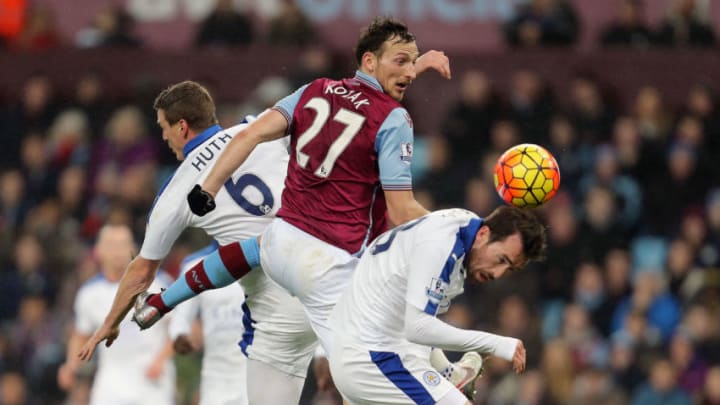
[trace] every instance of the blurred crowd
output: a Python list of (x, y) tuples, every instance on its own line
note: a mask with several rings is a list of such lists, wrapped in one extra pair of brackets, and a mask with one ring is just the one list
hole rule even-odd
[[(429, 209), (462, 206), (483, 215), (501, 203), (493, 188), (492, 171), (497, 157), (511, 145), (528, 141), (546, 146), (557, 158), (562, 174), (560, 193), (538, 212), (548, 226), (550, 247), (546, 262), (482, 287), (468, 286), (466, 295), (452, 306), (445, 318), (456, 326), (477, 328), (523, 339), (528, 352), (529, 371), (517, 377), (505, 362), (489, 359), (477, 384), (476, 404), (704, 404), (720, 404), (720, 190), (720, 101), (714, 84), (699, 82), (687, 89), (683, 99), (666, 99), (662, 87), (643, 86), (628, 104), (613, 98), (612, 86), (589, 73), (578, 73), (568, 82), (570, 91), (561, 93), (533, 69), (517, 69), (503, 87), (481, 70), (466, 70), (444, 86), (457, 86), (459, 95), (436, 128), (416, 134), (414, 180), (417, 198)], [(130, 224), (140, 244), (147, 214), (157, 191), (178, 164), (162, 142), (151, 105), (158, 88), (137, 88), (120, 98), (109, 95), (103, 74), (89, 70), (75, 78), (73, 94), (57, 95), (57, 84), (41, 72), (29, 75), (18, 91), (0, 102), (0, 330), (0, 405), (82, 403), (82, 392), (66, 394), (57, 388), (56, 373), (65, 356), (65, 344), (76, 288), (98, 271), (91, 248), (100, 226), (108, 221)], [(714, 30), (707, 18), (708, 1), (674, 0), (661, 27), (646, 27), (642, 22), (642, 0), (619, 0), (616, 17), (598, 39), (604, 46), (714, 46)], [(196, 45), (243, 44), (256, 41), (302, 47), (313, 40), (313, 27), (291, 0), (283, 2), (282, 22), (269, 22), (261, 40), (249, 17), (234, 9), (229, 1), (219, 0), (216, 11), (197, 27)], [(503, 27), (508, 43), (516, 47), (572, 45), (582, 27), (569, 2), (532, 0)], [(221, 124), (227, 128), (248, 113), (257, 113), (315, 76), (338, 74), (321, 48), (310, 48), (287, 78), (270, 77), (261, 82), (246, 101), (218, 106)], [(133, 34), (131, 18), (119, 9), (108, 9), (74, 39), (77, 46), (142, 46), (143, 40)], [(4, 45), (9, 49), (45, 49), (62, 44), (49, 9), (32, 9), (24, 26)], [(182, 239), (163, 267), (176, 276), (179, 260), (192, 249), (193, 238)]]

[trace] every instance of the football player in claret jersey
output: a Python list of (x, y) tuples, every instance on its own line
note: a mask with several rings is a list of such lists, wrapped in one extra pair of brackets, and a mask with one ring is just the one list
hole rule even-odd
[(290, 134), (290, 160), (279, 216), (263, 232), (260, 243), (262, 267), (270, 277), (302, 302), (321, 343), (328, 350), (327, 318), (350, 279), (359, 255), (367, 244), (387, 228), (386, 218), (393, 224), (400, 224), (428, 213), (413, 197), (410, 167), (412, 157), (413, 131), (410, 116), (400, 103), (407, 88), (417, 76), (416, 60), (419, 54), (415, 39), (404, 24), (389, 18), (377, 18), (363, 33), (358, 42), (356, 56), (359, 67), (354, 77), (342, 80), (318, 79), (302, 87), (279, 102), (236, 136), (202, 185), (193, 189), (188, 198), (192, 211), (201, 216), (213, 209), (213, 197), (230, 175), (257, 145)]
[[(88, 360), (98, 344), (107, 338), (107, 347), (118, 337), (118, 325), (130, 308), (136, 297), (148, 289), (160, 264), (182, 231), (189, 226), (202, 228), (223, 247), (207, 255), (206, 259), (222, 270), (209, 277), (191, 269), (182, 278), (197, 292), (229, 284), (239, 277), (230, 271), (243, 271), (242, 287), (247, 296), (243, 307), (248, 327), (237, 331), (241, 351), (247, 355), (247, 393), (250, 403), (291, 403), (299, 399), (309, 364), (317, 346), (317, 339), (298, 300), (271, 281), (259, 267), (257, 248), (241, 241), (261, 233), (277, 212), (288, 159), (286, 139), (265, 143), (224, 182), (217, 195), (217, 208), (212, 214), (201, 217), (193, 215), (186, 203), (182, 203), (191, 187), (205, 178), (238, 131), (246, 126), (247, 122), (224, 131), (217, 123), (214, 103), (208, 91), (196, 82), (186, 81), (168, 87), (159, 94), (154, 105), (163, 136), (181, 163), (173, 174), (161, 188), (149, 215), (143, 243), (139, 255), (132, 260), (125, 271), (112, 306), (104, 321), (80, 351), (79, 358)], [(243, 382), (234, 382), (228, 390), (245, 389)], [(268, 381), (273, 381), (273, 390), (265, 389)], [(238, 266), (235, 258), (247, 258)]]
[(454, 297), (462, 293), (465, 280), (481, 283), (500, 278), (509, 272), (523, 268), (528, 261), (542, 259), (545, 248), (545, 229), (533, 213), (516, 207), (502, 206), (483, 219), (466, 210), (454, 209), (437, 211), (391, 230), (377, 238), (363, 254), (351, 283), (336, 306), (330, 321), (333, 343), (329, 357), (331, 372), (337, 388), (350, 403), (375, 404), (414, 404), (469, 405), (463, 394), (436, 372), (427, 355), (417, 354), (416, 345), (459, 351), (476, 351), (494, 355), (512, 362), (514, 370), (519, 373), (525, 368), (525, 350), (520, 340), (482, 332), (456, 328), (436, 318), (436, 314), (446, 311)]

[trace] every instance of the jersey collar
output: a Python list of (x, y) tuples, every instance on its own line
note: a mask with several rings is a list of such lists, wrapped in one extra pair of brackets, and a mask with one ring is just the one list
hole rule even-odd
[(465, 253), (464, 266), (467, 267), (468, 254), (470, 251), (475, 240), (478, 230), (482, 225), (484, 221), (480, 218), (473, 218), (466, 226), (461, 228), (459, 234), (461, 240), (464, 248)]
[(187, 142), (183, 149), (183, 156), (185, 157), (196, 148), (212, 136), (223, 129), (217, 124), (206, 129), (194, 138)]
[(356, 70), (355, 79), (371, 87), (372, 87), (381, 92), (384, 92), (382, 87), (379, 82), (376, 78), (363, 72), (359, 70)]

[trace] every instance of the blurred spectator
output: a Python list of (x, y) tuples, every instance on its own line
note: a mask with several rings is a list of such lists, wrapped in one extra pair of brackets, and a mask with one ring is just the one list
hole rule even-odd
[(589, 368), (580, 372), (575, 381), (572, 399), (570, 403), (572, 405), (623, 405), (628, 403), (627, 399), (623, 392), (617, 389), (612, 378), (611, 374), (602, 368)]
[[(720, 113), (718, 110), (716, 91), (710, 85), (698, 83), (692, 86), (688, 92), (685, 104), (685, 113), (689, 114), (702, 120), (702, 126), (704, 133), (704, 145), (711, 156), (718, 156), (720, 153), (720, 127)], [(713, 168), (712, 172), (715, 179), (715, 185), (720, 184), (720, 175), (717, 168)]]
[(600, 84), (596, 78), (586, 74), (580, 74), (573, 79), (571, 83), (570, 106), (570, 117), (577, 131), (579, 140), (592, 145), (600, 143), (606, 142), (610, 139), (612, 127), (615, 117), (615, 113), (604, 98)]
[(35, 5), (28, 10), (24, 27), (11, 45), (15, 49), (25, 51), (42, 51), (54, 48), (60, 45), (61, 41), (56, 24), (54, 10), (48, 5)]
[(607, 309), (606, 305), (606, 298), (605, 283), (601, 266), (591, 262), (584, 262), (579, 265), (575, 274), (575, 278), (573, 286), (573, 302), (583, 308), (589, 316), (593, 326), (597, 332), (605, 333), (606, 327), (610, 322), (612, 315)]
[(561, 404), (568, 403), (571, 398), (573, 391), (574, 379), (577, 372), (572, 358), (572, 354), (567, 344), (562, 340), (553, 340), (546, 343), (543, 349), (541, 368), (546, 380), (546, 385), (550, 403)]
[(57, 179), (57, 173), (50, 160), (48, 149), (48, 143), (39, 133), (29, 133), (24, 137), (21, 152), (22, 169), (25, 179), (27, 194), (32, 204), (37, 204), (54, 194), (56, 189)]
[(709, 16), (709, 3), (704, 1), (704, 5), (700, 6), (696, 0), (673, 0), (670, 7), (667, 15), (663, 21), (657, 35), (658, 43), (665, 46), (684, 47), (682, 46), (703, 47), (713, 46), (715, 43), (715, 34)]
[(84, 112), (77, 109), (67, 109), (58, 114), (51, 127), (48, 132), (48, 151), (53, 167), (59, 168), (63, 168), (69, 165), (84, 165), (88, 163), (90, 156), (89, 129), (89, 125), (87, 117)]
[(537, 72), (526, 69), (516, 70), (512, 75), (509, 103), (510, 110), (508, 118), (515, 123), (523, 140), (528, 142), (541, 143), (547, 136), (553, 109), (553, 99), (550, 91)]
[(450, 166), (454, 159), (451, 151), (448, 146), (447, 141), (442, 136), (430, 136), (426, 138), (428, 143), (428, 165), (427, 170), (418, 182), (418, 188), (427, 190), (431, 193), (436, 209), (447, 208), (451, 207), (453, 202), (462, 200), (464, 183), (449, 181), (447, 179), (460, 178), (462, 174), (457, 167)]
[(457, 161), (466, 161), (474, 159), (482, 153), (489, 138), (490, 129), (500, 113), (500, 106), (498, 98), (490, 80), (484, 72), (477, 70), (469, 70), (462, 75), (460, 83), (460, 97), (451, 107), (441, 126), (442, 133), (447, 137), (453, 155)]
[(96, 48), (107, 47), (130, 48), (137, 48), (142, 46), (142, 41), (133, 35), (134, 21), (132, 17), (123, 9), (119, 7), (113, 8), (108, 7), (103, 9), (95, 16), (94, 20), (90, 26), (81, 30), (76, 34), (75, 43), (79, 48)]
[(252, 22), (248, 15), (241, 13), (236, 10), (232, 0), (217, 0), (215, 7), (207, 17), (200, 22), (195, 38), (195, 46), (231, 46), (246, 45), (252, 42), (253, 36), (253, 31)]
[(677, 297), (690, 298), (684, 294), (683, 289), (684, 284), (689, 274), (694, 268), (693, 260), (695, 256), (691, 245), (684, 238), (677, 238), (670, 243), (668, 250), (667, 263), (667, 267), (669, 274), (669, 289), (672, 294)]
[(10, 169), (0, 174), (0, 224), (3, 234), (14, 237), (16, 232), (21, 228), (30, 207), (26, 195), (25, 180), (20, 169)]
[(610, 371), (616, 384), (627, 394), (632, 393), (644, 379), (644, 375), (640, 364), (639, 364), (635, 349), (636, 344), (629, 336), (621, 334), (617, 334), (612, 336), (610, 349), (609, 360)]
[(54, 98), (54, 86), (47, 75), (40, 72), (32, 73), (23, 83), (18, 101), (9, 106), (0, 122), (3, 127), (3, 147), (0, 153), (0, 164), (4, 167), (18, 167), (19, 163), (21, 141), (28, 132), (35, 131), (43, 134), (51, 124), (57, 112), (57, 108)]
[(5, 405), (27, 405), (32, 403), (29, 397), (27, 383), (25, 376), (21, 373), (16, 371), (9, 371), (0, 373), (0, 404)]
[(21, 302), (25, 296), (32, 295), (40, 296), (49, 304), (53, 305), (57, 287), (57, 281), (46, 263), (45, 253), (38, 237), (32, 234), (26, 233), (19, 237), (15, 245), (13, 268), (0, 274), (0, 294), (2, 305), (0, 305), (0, 320), (12, 319), (17, 315)]
[(560, 46), (566, 46), (575, 43), (579, 29), (579, 22), (575, 12), (570, 3), (564, 0), (531, 0), (526, 4), (522, 4), (513, 19), (504, 27), (506, 40), (509, 45), (515, 47)]
[(504, 297), (500, 303), (498, 310), (498, 328), (493, 332), (505, 336), (512, 336), (518, 339), (522, 340), (527, 352), (527, 366), (529, 369), (538, 367), (540, 363), (540, 358), (542, 351), (542, 343), (539, 325), (527, 303), (521, 296), (514, 294)]
[(655, 269), (642, 269), (634, 276), (634, 289), (631, 295), (619, 304), (613, 317), (613, 331), (619, 330), (625, 322), (626, 317), (633, 313), (645, 314), (650, 325), (658, 330), (664, 342), (668, 342), (680, 321), (681, 311), (680, 302), (666, 290), (666, 282), (664, 274)]
[(607, 187), (599, 184), (590, 187), (583, 197), (583, 213), (575, 243), (577, 244), (580, 258), (598, 263), (602, 263), (608, 252), (614, 248), (621, 247), (628, 243), (628, 233), (618, 224), (618, 217), (617, 196)]
[(600, 186), (605, 187), (612, 191), (615, 196), (615, 202), (618, 208), (614, 222), (624, 232), (629, 232), (635, 229), (641, 216), (643, 197), (640, 186), (634, 178), (621, 174), (616, 153), (612, 146), (607, 146), (596, 147), (594, 163), (594, 167), (591, 173), (587, 173), (579, 182), (578, 190), (580, 195), (584, 196), (591, 188)]
[[(680, 230), (681, 215), (688, 209), (696, 205), (701, 205), (704, 201), (706, 182), (698, 176), (697, 161), (697, 150), (690, 145), (683, 143), (674, 143), (669, 149), (666, 159), (667, 168), (650, 179), (645, 185), (644, 195), (648, 196), (644, 204), (645, 226), (649, 232), (658, 233), (662, 235), (669, 235)], [(663, 217), (663, 221), (656, 220)]]
[(548, 229), (548, 251), (540, 281), (542, 297), (547, 300), (567, 300), (571, 298), (571, 292), (568, 288), (573, 281), (576, 267), (581, 259), (581, 251), (578, 239), (578, 232), (579, 224), (572, 210), (572, 201), (567, 194), (561, 191), (555, 198), (552, 205), (548, 205), (546, 222)]
[(601, 368), (605, 366), (608, 358), (608, 348), (603, 338), (599, 335), (590, 321), (588, 312), (582, 305), (576, 304), (571, 304), (566, 306), (563, 316), (563, 324), (561, 336), (570, 351), (574, 365), (577, 370), (581, 370), (594, 367)]
[(557, 115), (552, 118), (550, 126), (549, 137), (547, 148), (553, 155), (561, 168), (561, 184), (564, 190), (577, 190), (578, 183), (584, 172), (590, 168), (592, 163), (593, 148), (589, 144), (582, 142), (579, 138), (576, 130), (569, 118), (564, 115)]
[(317, 41), (317, 39), (314, 28), (311, 22), (298, 6), (296, 0), (283, 0), (280, 12), (277, 16), (271, 19), (269, 23), (269, 27), (268, 40), (271, 45), (288, 46), (303, 46), (311, 44)]
[(333, 60), (333, 56), (330, 50), (317, 44), (314, 46), (308, 46), (303, 49), (299, 59), (299, 64), (293, 67), (288, 76), (291, 84), (291, 89), (299, 87), (306, 84), (319, 77), (335, 78), (339, 76), (337, 69)]
[(701, 398), (700, 405), (720, 405), (720, 366), (714, 366), (708, 370), (704, 387), (703, 393)]
[(499, 203), (497, 194), (494, 191), (493, 185), (487, 180), (477, 177), (472, 177), (466, 182), (464, 203), (463, 206), (476, 213), (491, 212)]
[(670, 363), (674, 366), (678, 373), (678, 387), (694, 398), (699, 398), (704, 385), (708, 368), (707, 362), (698, 355), (695, 349), (693, 340), (689, 334), (680, 328), (670, 341), (669, 350), (669, 357)]
[(634, 394), (632, 400), (632, 405), (655, 405), (659, 404), (672, 405), (691, 405), (691, 398), (677, 386), (677, 371), (667, 359), (659, 359), (653, 363), (649, 372), (649, 376), (648, 381), (639, 388)]
[(639, 48), (646, 48), (652, 45), (653, 40), (653, 36), (650, 30), (645, 24), (643, 16), (643, 7), (642, 0), (616, 0), (616, 10), (612, 21), (603, 29), (600, 41), (603, 46), (608, 47), (617, 46)]
[(647, 140), (656, 144), (664, 142), (670, 130), (671, 122), (671, 117), (666, 111), (662, 94), (658, 88), (651, 86), (645, 86), (639, 90), (635, 98), (634, 111), (634, 117), (637, 123), (638, 130), (642, 138)]
[(615, 151), (620, 173), (632, 177), (641, 184), (643, 184), (652, 179), (663, 170), (664, 166), (662, 162), (663, 158), (663, 151), (660, 145), (641, 136), (638, 126), (635, 120), (628, 116), (621, 116), (615, 122), (613, 131), (612, 142)]
[(93, 141), (101, 137), (103, 127), (107, 121), (112, 111), (113, 106), (112, 101), (106, 90), (106, 79), (99, 71), (89, 70), (82, 73), (75, 83), (73, 98), (70, 103), (70, 107), (78, 109), (82, 111), (88, 121), (88, 131), (89, 139)]

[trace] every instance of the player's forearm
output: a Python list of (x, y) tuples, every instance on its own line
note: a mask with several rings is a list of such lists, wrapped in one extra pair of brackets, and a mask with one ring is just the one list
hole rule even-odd
[(397, 226), (430, 213), (414, 198), (412, 190), (398, 191), (387, 191), (386, 189), (385, 194), (387, 206), (388, 218), (392, 226)]
[(413, 307), (406, 310), (406, 323), (405, 328), (406, 338), (413, 343), (440, 348), (446, 350), (467, 352), (468, 351), (475, 351), (492, 354), (511, 362), (518, 342), (517, 339), (479, 331), (461, 329), (450, 325)]
[(236, 135), (221, 155), (210, 173), (201, 186), (206, 191), (215, 196), (220, 189), (227, 180), (242, 164), (248, 157), (257, 144), (279, 138), (284, 136), (288, 124), (286, 119), (280, 112), (273, 110), (265, 110), (256, 120), (251, 123)]
[(149, 261), (137, 256), (128, 266), (121, 280), (111, 308), (105, 320), (106, 324), (117, 326), (125, 317), (132, 306), (133, 302), (137, 295), (147, 290), (150, 286), (155, 277), (158, 261)]

